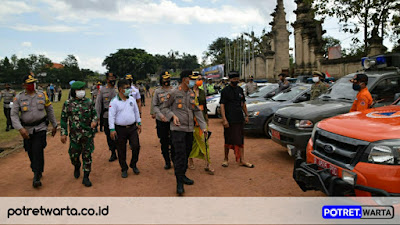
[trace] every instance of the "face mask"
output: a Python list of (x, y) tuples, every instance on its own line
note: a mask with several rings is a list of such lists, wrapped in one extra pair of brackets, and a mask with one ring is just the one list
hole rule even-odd
[(361, 90), (361, 86), (358, 84), (353, 83), (353, 88), (352, 86), (353, 90), (357, 91)]
[(233, 86), (237, 86), (239, 82), (237, 81), (231, 81), (231, 83)]
[(124, 94), (124, 96), (128, 97), (130, 95), (131, 91), (131, 89), (125, 89)]
[(80, 99), (82, 99), (85, 95), (85, 90), (77, 90), (76, 93), (76, 97)]
[(198, 80), (197, 82), (196, 80), (196, 85), (199, 87), (203, 85), (203, 81), (202, 80)]
[(33, 83), (29, 84), (27, 84), (26, 89), (29, 91), (34, 91), (35, 89), (35, 84)]
[(189, 86), (188, 84), (189, 88), (193, 88), (195, 86), (196, 82), (195, 80), (190, 80), (189, 82)]
[(312, 79), (314, 83), (316, 83), (320, 81), (319, 78), (320, 77), (313, 77)]
[(115, 80), (109, 80), (109, 84), (113, 85), (114, 86), (116, 82)]

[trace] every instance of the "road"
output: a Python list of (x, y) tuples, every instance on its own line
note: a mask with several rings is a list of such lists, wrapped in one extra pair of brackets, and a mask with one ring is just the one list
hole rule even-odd
[[(81, 184), (81, 177), (77, 181), (73, 176), (73, 167), (70, 163), (68, 153), (68, 144), (61, 144), (59, 133), (54, 137), (48, 136), (47, 140), (48, 144), (45, 150), (45, 169), (42, 180), (43, 186), (37, 190), (32, 187), (32, 173), (29, 166), (29, 158), (23, 149), (19, 150), (0, 159), (0, 169), (2, 173), (0, 181), (0, 196), (7, 197), (27, 196), (32, 197), (115, 197), (125, 196), (134, 197), (165, 197), (176, 196), (176, 183), (173, 169), (165, 170), (159, 142), (156, 133), (155, 122), (149, 114), (149, 106), (144, 107), (143, 131), (140, 137), (141, 149), (138, 167), (141, 171), (140, 175), (134, 175), (131, 169), (127, 179), (122, 179), (118, 161), (108, 162), (109, 154), (104, 133), (97, 133), (95, 140), (95, 150), (93, 156), (92, 172), (90, 176), (93, 186), (89, 188), (85, 187)], [(187, 176), (196, 181), (193, 186), (185, 186), (185, 196), (198, 197), (263, 197), (286, 196), (323, 196), (318, 192), (302, 192), (292, 178), (293, 159), (289, 157), (285, 149), (268, 139), (261, 137), (245, 137), (245, 152), (247, 160), (255, 165), (255, 169), (242, 167), (235, 163), (233, 150), (230, 154), (230, 165), (226, 168), (221, 166), (223, 158), (223, 127), (220, 119), (210, 119), (210, 129), (213, 133), (210, 142), (210, 153), (213, 166), (216, 171), (215, 175), (206, 174), (204, 170), (204, 162), (195, 159), (196, 170), (188, 170)], [(128, 150), (128, 160), (131, 154)]]

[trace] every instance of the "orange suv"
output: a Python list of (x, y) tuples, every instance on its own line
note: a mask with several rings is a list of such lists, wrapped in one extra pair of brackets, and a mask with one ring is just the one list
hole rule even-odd
[[(293, 176), (297, 183), (303, 191), (312, 190), (316, 190), (321, 191), (330, 196), (346, 196), (350, 195), (361, 196), (400, 196), (400, 100), (397, 100), (393, 105), (377, 108), (369, 109), (362, 112), (354, 112), (334, 117), (321, 121), (314, 127), (311, 138), (308, 142), (305, 161), (300, 156), (296, 159)], [(395, 96), (400, 98), (400, 92)]]

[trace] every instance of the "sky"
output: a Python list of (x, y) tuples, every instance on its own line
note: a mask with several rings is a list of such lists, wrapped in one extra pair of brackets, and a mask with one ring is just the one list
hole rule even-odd
[[(0, 57), (10, 56), (15, 53), (18, 57), (26, 57), (30, 54), (42, 54), (58, 64), (70, 54), (75, 55), (81, 68), (87, 68), (101, 73), (106, 72), (106, 68), (101, 65), (105, 57), (123, 48), (141, 48), (152, 54), (166, 54), (171, 50), (197, 55), (200, 61), (210, 43), (219, 37), (225, 37), (234, 38), (243, 32), (254, 30), (256, 34), (261, 33), (262, 29), (270, 30), (271, 14), (276, 6), (276, 0), (0, 0)], [(337, 18), (328, 18), (322, 26), (327, 31), (326, 35), (332, 36), (342, 41), (342, 47), (350, 47), (352, 34), (341, 33)], [(297, 7), (293, 0), (284, 1), (289, 32), (294, 32), (290, 25), (296, 17), (293, 11)], [(293, 33), (290, 37), (290, 46), (294, 48)], [(389, 42), (385, 42), (387, 48), (392, 46)]]

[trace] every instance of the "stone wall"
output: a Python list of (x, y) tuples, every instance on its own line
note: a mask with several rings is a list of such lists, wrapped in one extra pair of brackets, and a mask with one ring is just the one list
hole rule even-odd
[(346, 75), (362, 70), (361, 59), (359, 58), (340, 58), (342, 59), (332, 60), (324, 60), (320, 62), (319, 71), (326, 72), (328, 72), (330, 75), (336, 79), (338, 79)]
[(254, 76), (255, 79), (264, 79), (273, 80), (274, 78), (274, 72), (275, 60), (273, 56), (269, 57), (268, 56), (265, 60), (263, 57), (257, 57), (256, 60), (256, 74), (254, 71), (254, 60), (252, 60), (246, 65), (244, 70), (241, 73), (245, 75), (241, 78), (248, 79), (250, 75), (251, 76)]

